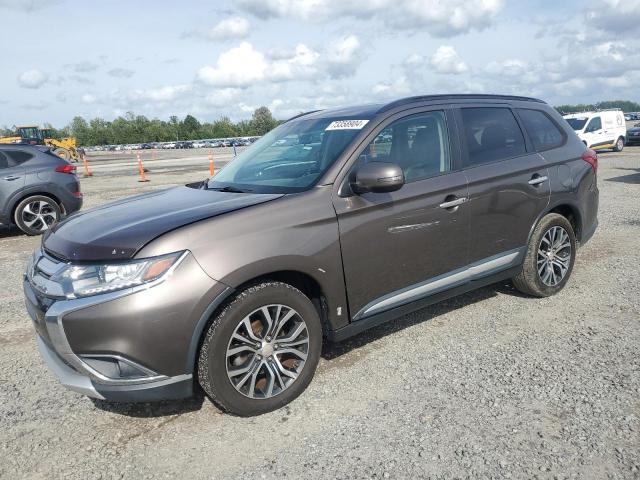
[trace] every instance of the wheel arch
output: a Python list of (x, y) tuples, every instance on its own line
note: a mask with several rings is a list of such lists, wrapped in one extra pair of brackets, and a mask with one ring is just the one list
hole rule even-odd
[(530, 240), (532, 234), (539, 222), (547, 215), (551, 213), (556, 213), (566, 218), (572, 224), (577, 241), (580, 242), (582, 238), (582, 215), (578, 206), (570, 202), (560, 202), (553, 205), (549, 205), (539, 216), (531, 227), (527, 240), (527, 245)]
[(194, 330), (189, 348), (186, 368), (188, 372), (194, 372), (197, 367), (197, 357), (208, 327), (218, 313), (235, 297), (235, 293), (239, 292), (252, 285), (270, 281), (276, 281), (288, 284), (298, 289), (311, 300), (320, 318), (324, 335), (331, 328), (327, 312), (325, 294), (319, 282), (310, 275), (304, 272), (296, 270), (280, 270), (267, 273), (248, 279), (241, 284), (234, 288), (230, 287), (226, 289), (211, 302), (198, 321)]

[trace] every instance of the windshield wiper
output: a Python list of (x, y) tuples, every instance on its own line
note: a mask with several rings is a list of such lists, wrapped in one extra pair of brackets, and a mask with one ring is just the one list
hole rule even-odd
[(223, 187), (207, 187), (208, 190), (221, 191), (221, 192), (238, 193), (247, 193), (253, 191), (249, 189), (241, 189), (236, 187), (230, 186), (225, 186)]

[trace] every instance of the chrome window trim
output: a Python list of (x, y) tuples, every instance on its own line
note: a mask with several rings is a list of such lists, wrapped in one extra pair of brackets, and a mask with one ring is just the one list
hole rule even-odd
[(523, 247), (495, 255), (453, 271), (410, 286), (378, 298), (367, 304), (354, 316), (353, 320), (357, 321), (362, 319), (420, 299), (464, 284), (517, 265), (521, 262), (525, 251)]

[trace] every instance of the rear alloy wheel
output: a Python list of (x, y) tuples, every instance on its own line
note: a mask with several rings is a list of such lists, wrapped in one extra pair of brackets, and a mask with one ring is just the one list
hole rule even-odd
[(265, 413), (284, 406), (303, 392), (312, 379), (319, 359), (322, 342), (322, 331), (318, 314), (313, 304), (302, 292), (287, 284), (279, 282), (266, 282), (245, 289), (214, 318), (205, 335), (200, 351), (198, 362), (198, 375), (201, 386), (211, 399), (223, 410), (242, 416), (250, 416)]
[(531, 236), (521, 272), (512, 279), (515, 287), (522, 292), (529, 295), (540, 297), (545, 297), (553, 295), (561, 290), (567, 282), (572, 271), (575, 260), (576, 248), (576, 239), (572, 225), (564, 216), (553, 213), (547, 215), (539, 222)]
[(40, 235), (49, 229), (59, 221), (61, 217), (61, 208), (55, 201), (48, 197), (40, 195), (36, 195), (27, 198), (21, 201), (16, 208), (14, 216), (15, 224), (24, 232), (28, 235)]
[(618, 140), (617, 140), (613, 150), (616, 152), (619, 152), (623, 150), (624, 146), (624, 139), (621, 137), (619, 137)]

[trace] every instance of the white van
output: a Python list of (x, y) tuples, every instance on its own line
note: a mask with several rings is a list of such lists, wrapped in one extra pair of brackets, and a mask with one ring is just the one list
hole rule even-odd
[(587, 147), (595, 150), (606, 149), (612, 149), (615, 151), (621, 151), (626, 143), (626, 124), (622, 110), (618, 109), (611, 109), (592, 112), (587, 112), (565, 115), (564, 117), (579, 137)]

